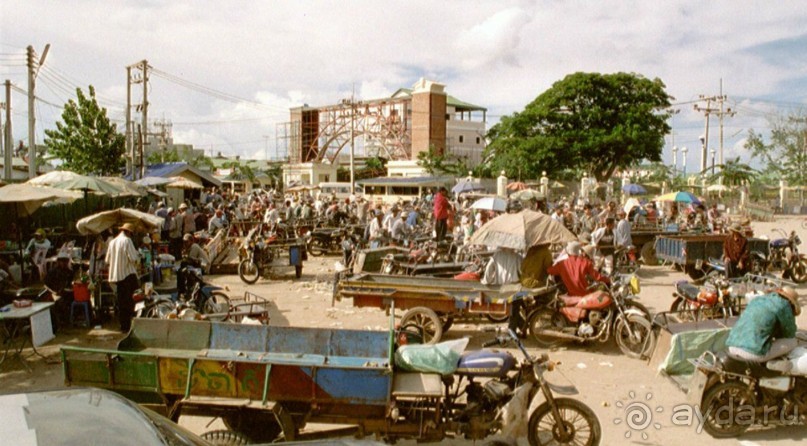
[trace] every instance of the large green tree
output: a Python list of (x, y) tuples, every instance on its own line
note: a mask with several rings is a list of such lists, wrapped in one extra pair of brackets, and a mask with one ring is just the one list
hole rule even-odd
[(63, 167), (81, 174), (104, 175), (115, 175), (121, 173), (125, 165), (125, 136), (117, 132), (117, 126), (108, 119), (106, 109), (99, 106), (95, 96), (95, 88), (89, 85), (89, 97), (79, 87), (76, 91), (77, 101), (70, 99), (65, 106), (62, 115), (62, 122), (56, 122), (56, 130), (45, 130), (45, 141), (50, 158), (60, 159)]
[(428, 151), (418, 153), (418, 158), (417, 163), (422, 167), (430, 174), (445, 174), (453, 176), (465, 176), (469, 170), (468, 165), (465, 159), (454, 157), (445, 153), (440, 154), (434, 146), (430, 146)]
[(589, 173), (601, 182), (610, 178), (615, 170), (632, 166), (643, 160), (660, 161), (665, 135), (671, 130), (667, 123), (671, 98), (666, 92), (664, 83), (658, 79), (649, 80), (637, 74), (623, 73), (608, 74), (592, 73), (574, 73), (557, 82), (548, 90), (540, 95), (521, 111), (505, 117), (490, 129), (488, 136), (490, 143), (485, 150), (485, 162), (491, 172), (506, 171), (508, 175), (516, 175), (520, 167), (522, 177), (538, 177), (544, 170), (550, 175), (565, 169), (579, 169)]
[(763, 161), (765, 170), (775, 174), (779, 178), (787, 180), (790, 185), (807, 185), (807, 116), (801, 116), (777, 117), (771, 120), (770, 142), (767, 144), (760, 133), (755, 133), (753, 129), (749, 130), (748, 138), (744, 147), (751, 150), (752, 156)]

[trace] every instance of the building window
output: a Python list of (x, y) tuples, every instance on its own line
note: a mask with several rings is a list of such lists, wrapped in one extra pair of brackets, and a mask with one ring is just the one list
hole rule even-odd
[(481, 139), (478, 135), (476, 138), (476, 143), (477, 145), (481, 143)]
[(459, 143), (463, 143), (464, 141), (464, 137), (463, 135), (459, 135), (458, 140)]

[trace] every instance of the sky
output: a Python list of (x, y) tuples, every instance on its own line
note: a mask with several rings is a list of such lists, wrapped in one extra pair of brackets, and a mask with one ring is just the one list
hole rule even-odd
[[(27, 114), (25, 48), (31, 44), (40, 56), (48, 43), (51, 47), (37, 77), (37, 143), (44, 139), (43, 128), (54, 128), (64, 103), (75, 96), (75, 88), (94, 85), (100, 104), (108, 109), (109, 116), (122, 127), (126, 105), (126, 67), (145, 59), (154, 70), (148, 84), (149, 118), (172, 121), (174, 142), (191, 144), (213, 154), (261, 158), (281, 156), (276, 135), (277, 126), (289, 121), (289, 107), (335, 104), (354, 93), (357, 100), (385, 97), (423, 77), (445, 84), (448, 95), (488, 108), (488, 126), (519, 110), (566, 75), (577, 72), (630, 72), (663, 80), (678, 112), (670, 121), (674, 132), (666, 137), (663, 160), (672, 164), (672, 147), (688, 147), (687, 171), (700, 170), (700, 136), (705, 134), (705, 114), (694, 109), (701, 95), (727, 95), (724, 107), (736, 113), (724, 118), (724, 157), (755, 163), (742, 145), (750, 129), (765, 135), (776, 118), (802, 113), (807, 100), (807, 9), (802, 1), (586, 1), (348, 1), (156, 1), (78, 0), (74, 1), (0, 0), (0, 82), (11, 79), (14, 139), (27, 141)], [(715, 115), (710, 120), (708, 147), (719, 150), (718, 121)], [(136, 98), (143, 92), (136, 86), (132, 91)], [(679, 151), (678, 168), (683, 168)]]

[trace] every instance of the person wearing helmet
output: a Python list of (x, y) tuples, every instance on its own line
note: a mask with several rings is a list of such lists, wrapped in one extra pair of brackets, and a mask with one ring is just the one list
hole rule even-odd
[(759, 362), (764, 362), (787, 354), (797, 346), (797, 341), (795, 337), (797, 328), (795, 318), (801, 311), (798, 294), (792, 287), (785, 286), (772, 293), (756, 297), (750, 301), (737, 322), (732, 328), (726, 341), (729, 356), (746, 361)]
[(601, 274), (594, 268), (594, 264), (588, 257), (581, 255), (582, 249), (581, 243), (577, 241), (573, 241), (568, 243), (565, 250), (568, 257), (564, 258), (547, 269), (548, 274), (555, 276), (560, 276), (569, 296), (584, 296), (589, 293), (589, 276), (604, 283), (609, 284), (610, 280)]

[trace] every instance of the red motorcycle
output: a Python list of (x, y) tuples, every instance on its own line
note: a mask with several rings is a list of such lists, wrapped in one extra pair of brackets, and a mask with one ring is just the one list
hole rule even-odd
[(675, 284), (674, 299), (670, 309), (678, 320), (683, 322), (728, 317), (738, 315), (741, 310), (740, 302), (730, 293), (730, 282), (721, 275), (709, 275), (704, 285), (700, 286), (687, 281), (680, 281)]
[(595, 283), (602, 288), (595, 290), (584, 296), (555, 295), (547, 304), (537, 306), (528, 316), (529, 331), (537, 343), (544, 348), (552, 348), (569, 341), (586, 342), (596, 341), (607, 342), (613, 335), (620, 350), (626, 355), (636, 358), (649, 357), (655, 342), (649, 311), (643, 305), (636, 301), (640, 288), (637, 276), (621, 275), (615, 277), (609, 289), (602, 284)]

